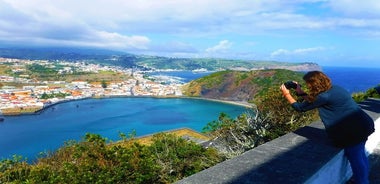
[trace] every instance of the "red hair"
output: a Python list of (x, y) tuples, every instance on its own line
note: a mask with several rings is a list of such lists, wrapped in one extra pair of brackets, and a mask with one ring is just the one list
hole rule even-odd
[(331, 79), (326, 75), (323, 73), (319, 71), (310, 71), (303, 76), (303, 78), (307, 85), (309, 90), (308, 100), (311, 102), (315, 101), (316, 98), (319, 94), (328, 90), (332, 87)]

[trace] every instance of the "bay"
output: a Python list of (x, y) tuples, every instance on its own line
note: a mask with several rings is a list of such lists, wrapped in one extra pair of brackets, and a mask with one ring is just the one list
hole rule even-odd
[[(173, 99), (145, 98), (110, 98), (108, 99), (90, 99), (59, 104), (49, 108), (38, 115), (16, 116), (7, 116), (5, 121), (0, 123), (0, 158), (8, 158), (15, 154), (33, 159), (41, 152), (54, 150), (62, 146), (65, 141), (72, 140), (80, 140), (87, 132), (99, 134), (111, 140), (119, 140), (119, 132), (125, 133), (129, 133), (135, 130), (138, 136), (179, 128), (186, 127), (199, 131), (209, 122), (216, 120), (220, 112), (224, 112), (234, 117), (245, 111), (245, 107), (205, 100), (178, 98)], [(334, 84), (342, 86), (351, 93), (363, 92), (380, 84), (380, 68), (324, 67), (322, 69), (332, 80)], [(189, 71), (178, 71), (174, 72), (160, 72), (152, 73), (152, 75), (161, 75), (174, 77), (182, 83), (188, 82), (197, 78), (210, 74), (212, 72), (200, 73), (196, 73)]]
[(85, 99), (87, 100), (74, 101), (58, 104), (48, 108), (38, 115), (6, 116), (4, 122), (0, 123), (0, 158), (8, 158), (15, 154), (28, 158), (28, 160), (33, 160), (42, 152), (49, 151), (53, 151), (63, 145), (65, 141), (72, 140), (81, 140), (86, 133), (92, 133), (99, 134), (113, 141), (119, 140), (119, 132), (127, 134), (135, 130), (137, 136), (145, 135), (180, 128), (187, 127), (199, 131), (209, 122), (216, 120), (222, 111), (234, 118), (246, 110), (246, 107), (219, 102), (198, 99), (178, 98), (128, 98)]
[(168, 77), (170, 77), (174, 82), (181, 83), (186, 83), (191, 81), (213, 73), (212, 71), (199, 72), (187, 71), (158, 71), (156, 72), (152, 72), (146, 73), (149, 75), (157, 79), (157, 78), (160, 79), (160, 78), (164, 79)]

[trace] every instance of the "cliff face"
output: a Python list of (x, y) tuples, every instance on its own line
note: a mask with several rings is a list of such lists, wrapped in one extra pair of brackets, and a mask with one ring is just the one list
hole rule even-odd
[(289, 80), (302, 81), (303, 73), (288, 70), (278, 69), (272, 69), (268, 70), (237, 71), (227, 71), (217, 72), (196, 80), (190, 82), (183, 86), (183, 94), (194, 97), (199, 97), (223, 100), (238, 101), (252, 101), (253, 99), (265, 94), (268, 90), (268, 89), (273, 87), (278, 88), (284, 82)]
[(281, 68), (282, 67), (278, 67), (278, 69), (286, 69), (294, 71), (321, 71), (322, 69), (319, 65), (312, 63), (304, 63), (306, 64), (302, 64), (294, 66), (289, 66)]
[(312, 63), (300, 63), (302, 64), (286, 65), (269, 65), (265, 67), (259, 68), (252, 68), (255, 69), (284, 69), (294, 71), (321, 71), (322, 69), (318, 64)]

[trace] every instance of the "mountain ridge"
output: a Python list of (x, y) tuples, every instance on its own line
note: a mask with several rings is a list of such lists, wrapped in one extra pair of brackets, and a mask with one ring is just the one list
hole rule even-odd
[(197, 70), (202, 69), (210, 71), (233, 70), (238, 70), (245, 71), (261, 69), (287, 69), (297, 71), (322, 70), (318, 64), (312, 62), (296, 63), (273, 61), (258, 61), (231, 59), (209, 58), (180, 58), (157, 56), (137, 55), (124, 52), (100, 49), (82, 48), (0, 48), (0, 57), (20, 59), (39, 60), (47, 60), (54, 61), (61, 60), (73, 62), (86, 62), (107, 65), (117, 66), (129, 68), (137, 68), (141, 70), (166, 70), (170, 69), (179, 70)]

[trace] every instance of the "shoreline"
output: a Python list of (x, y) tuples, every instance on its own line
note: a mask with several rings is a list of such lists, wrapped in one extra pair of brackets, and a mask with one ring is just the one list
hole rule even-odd
[(7, 114), (6, 112), (5, 115), (1, 109), (0, 111), (0, 115), (4, 117), (7, 116), (17, 116), (34, 115), (38, 115), (49, 108), (59, 104), (65, 103), (90, 99), (95, 99), (116, 98), (159, 98), (163, 99), (168, 98), (180, 98), (187, 99), (204, 100), (216, 102), (229, 104), (233, 105), (242, 106), (247, 108), (251, 108), (255, 105), (244, 101), (232, 101), (215, 99), (198, 97), (180, 96), (138, 96), (118, 95), (109, 95), (107, 96), (86, 97), (75, 99), (67, 99), (63, 100), (53, 103), (45, 105), (40, 109), (37, 110), (33, 112), (29, 112), (21, 113), (23, 112), (17, 113), (11, 113)]
[(241, 106), (249, 108), (251, 108), (256, 105), (253, 104), (245, 101), (234, 101), (224, 100), (208, 98), (198, 97), (189, 97), (185, 96), (183, 97), (179, 97), (182, 98), (194, 99), (205, 100), (217, 102), (230, 104), (234, 105)]

